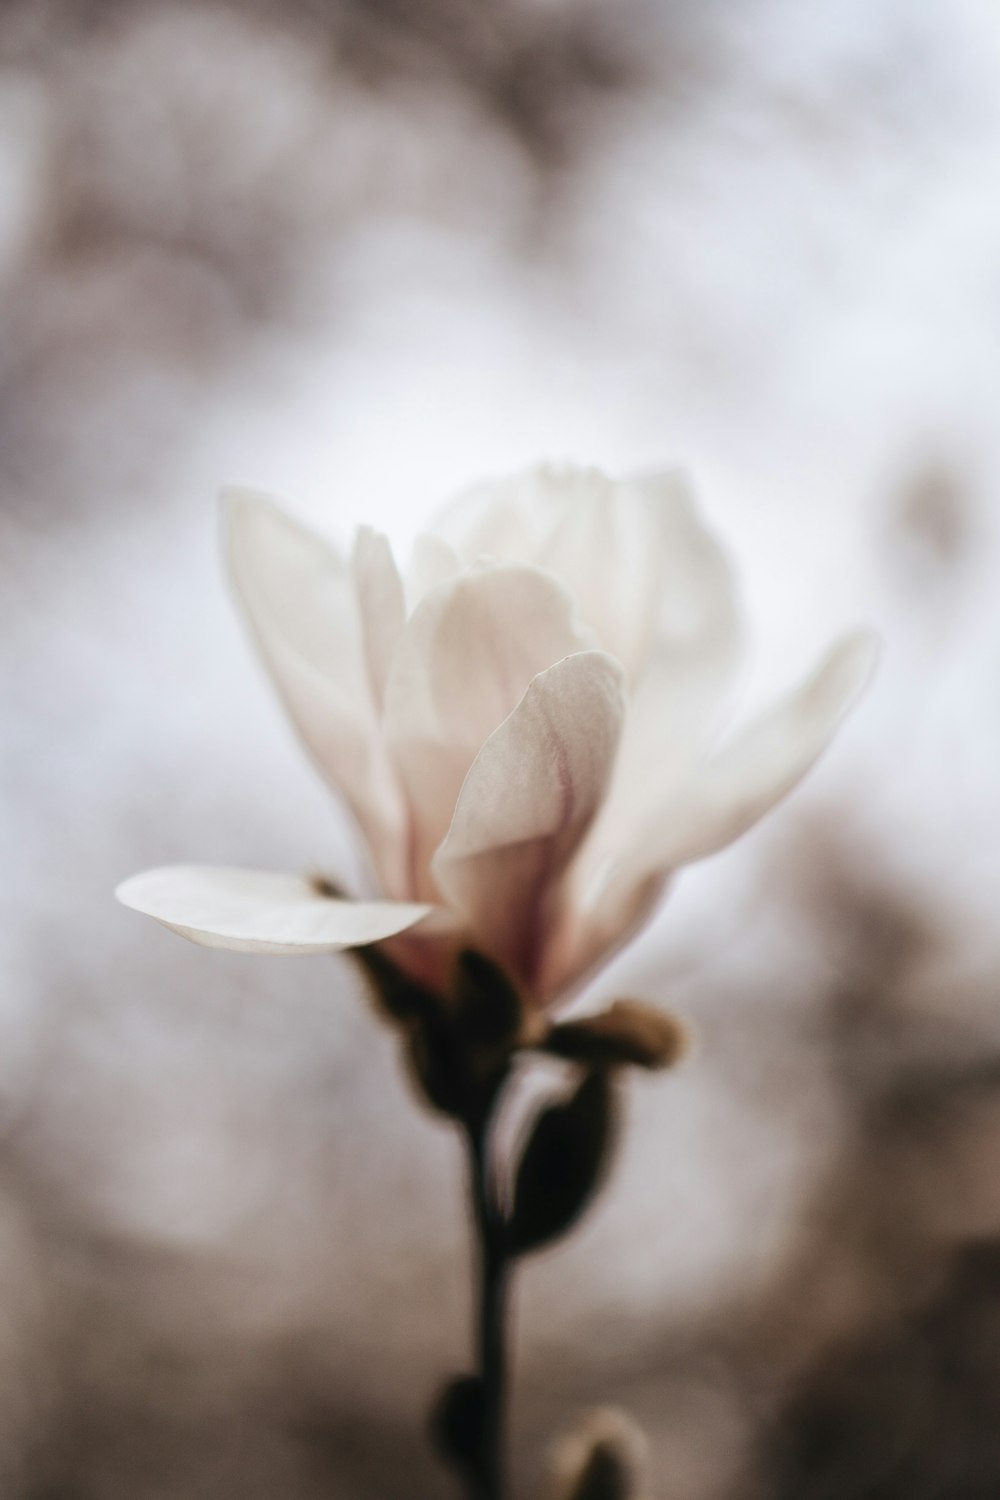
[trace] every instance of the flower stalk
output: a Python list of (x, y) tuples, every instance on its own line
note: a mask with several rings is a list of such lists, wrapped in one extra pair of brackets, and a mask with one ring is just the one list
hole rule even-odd
[(476, 1356), (481, 1394), (481, 1418), (478, 1448), (479, 1463), (470, 1474), (469, 1500), (504, 1500), (506, 1489), (506, 1447), (508, 1311), (512, 1268), (506, 1251), (504, 1218), (495, 1201), (489, 1151), (489, 1125), (467, 1130), (467, 1140), (470, 1164), (470, 1182), (477, 1263)]
[[(383, 1013), (395, 1021), (411, 1077), (426, 1104), (453, 1121), (463, 1137), (467, 1161), (475, 1266), (474, 1349), (473, 1370), (449, 1380), (431, 1415), (431, 1431), (441, 1456), (460, 1474), (469, 1500), (505, 1500), (511, 1287), (521, 1258), (551, 1245), (573, 1228), (604, 1181), (617, 1133), (617, 1077), (624, 1066), (658, 1069), (672, 1066), (682, 1054), (683, 1031), (675, 1019), (636, 1002), (619, 1002), (607, 1011), (569, 1023), (541, 1023), (509, 976), (483, 955), (467, 949), (459, 955), (447, 987), (438, 995), (414, 985), (387, 957), (370, 952), (361, 962)], [(522, 1060), (540, 1051), (561, 1059), (571, 1079), (568, 1091), (551, 1099), (529, 1124), (524, 1145), (510, 1163), (497, 1161), (495, 1122), (516, 1056)]]

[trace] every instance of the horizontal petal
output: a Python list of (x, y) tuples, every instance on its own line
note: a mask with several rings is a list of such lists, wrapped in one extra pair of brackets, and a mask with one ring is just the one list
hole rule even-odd
[(345, 798), (367, 841), (384, 888), (394, 894), (402, 891), (403, 808), (400, 792), (380, 741), (364, 655), (362, 628), (350, 572), (334, 548), (263, 496), (244, 491), (227, 491), (224, 496), (224, 541), (230, 577), (261, 657), (304, 744), (324, 778)]
[(465, 779), (450, 828), (432, 863), (433, 878), (449, 906), (467, 922), (482, 946), (528, 981), (536, 971), (557, 905), (561, 877), (602, 802), (610, 778), (624, 714), (621, 669), (602, 651), (573, 654), (538, 675), (508, 718), (488, 737)]
[(515, 708), (533, 678), (556, 661), (590, 644), (574, 616), (572, 601), (555, 580), (537, 569), (504, 564), (473, 568), (427, 595), (411, 617), (394, 657), (385, 694), (384, 733), (407, 794), (414, 832), (413, 865), (416, 892), (426, 895), (428, 861), (448, 829), (464, 777), (485, 740)]
[(362, 946), (389, 938), (414, 926), (434, 909), (428, 905), (391, 902), (356, 902), (324, 896), (310, 880), (302, 876), (224, 867), (174, 866), (151, 870), (124, 881), (115, 892), (120, 903), (152, 917), (185, 938), (203, 945), (237, 951), (282, 955), (321, 953)]

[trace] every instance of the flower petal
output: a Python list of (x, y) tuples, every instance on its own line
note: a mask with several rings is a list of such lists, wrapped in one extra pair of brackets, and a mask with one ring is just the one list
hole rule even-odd
[(542, 545), (559, 514), (561, 485), (558, 477), (562, 471), (552, 466), (541, 466), (504, 479), (475, 485), (462, 492), (435, 519), (433, 533), (448, 544), (461, 563), (468, 566), (485, 557), (500, 561), (531, 563), (536, 561)]
[(362, 641), (370, 691), (377, 711), (381, 710), (385, 686), (392, 657), (405, 624), (406, 615), (402, 582), (387, 537), (364, 525), (357, 531), (351, 562), (351, 567), (362, 631)]
[(796, 689), (729, 740), (682, 793), (661, 809), (649, 833), (648, 847), (657, 871), (708, 856), (738, 838), (796, 786), (827, 746), (837, 728), (870, 679), (879, 653), (876, 638), (869, 632), (856, 632), (836, 642), (813, 673)]
[(363, 653), (361, 626), (350, 573), (335, 550), (264, 497), (243, 490), (224, 493), (224, 542), (231, 580), (261, 656), (307, 751), (328, 783), (344, 796), (368, 843), (384, 889), (397, 895), (404, 890), (400, 857), (403, 844), (404, 813), (399, 788), (379, 738)]
[(622, 674), (617, 662), (602, 652), (590, 651), (571, 655), (536, 676), (512, 713), (486, 740), (465, 779), (448, 834), (433, 860), (433, 877), (450, 908), (465, 919), (483, 947), (527, 981), (534, 977), (549, 927), (556, 914), (562, 874), (584, 836), (607, 790), (624, 714)]
[(120, 885), (115, 894), (122, 904), (150, 916), (187, 939), (206, 946), (245, 952), (290, 955), (330, 952), (381, 941), (414, 926), (433, 910), (428, 905), (390, 902), (356, 902), (324, 896), (306, 877), (225, 867), (177, 866), (155, 869), (130, 878)]
[(695, 774), (660, 798), (658, 807), (648, 808), (644, 828), (632, 833), (631, 848), (614, 860), (606, 842), (601, 846), (608, 857), (599, 865), (588, 843), (574, 868), (574, 904), (553, 947), (550, 983), (553, 989), (577, 982), (600, 960), (605, 960), (638, 929), (654, 907), (675, 868), (712, 854), (738, 838), (793, 789), (815, 762), (870, 679), (877, 656), (877, 642), (870, 632), (859, 632), (841, 639), (804, 683), (733, 738)]
[(726, 553), (699, 516), (688, 481), (678, 472), (635, 481), (632, 487), (646, 518), (643, 543), (656, 556), (648, 636), (633, 691), (632, 719), (644, 719), (643, 732), (652, 731), (662, 750), (666, 737), (700, 740), (739, 664), (743, 632), (737, 587)]
[(558, 660), (591, 644), (574, 617), (573, 602), (555, 580), (537, 569), (501, 564), (473, 569), (430, 593), (415, 611), (401, 639), (387, 682), (384, 711), (384, 732), (409, 800), (413, 827), (412, 889), (425, 898), (431, 893), (428, 874), (429, 859), (447, 831), (465, 775), (485, 740), (517, 705), (534, 676)]
[(682, 476), (671, 473), (636, 482), (630, 487), (636, 504), (645, 508), (644, 547), (657, 563), (646, 575), (649, 638), (642, 649), (644, 661), (630, 694), (629, 709), (611, 792), (584, 858), (599, 863), (612, 850), (643, 832), (648, 818), (651, 786), (661, 799), (670, 795), (670, 787), (686, 782), (708, 737), (720, 728), (721, 710), (741, 655), (742, 629), (734, 582), (725, 554), (700, 521)]
[(441, 538), (431, 533), (419, 533), (414, 542), (405, 584), (407, 608), (410, 614), (430, 591), (448, 582), (459, 572), (459, 561), (453, 549)]
[[(594, 629), (599, 643), (621, 663), (631, 684), (637, 677), (651, 641), (664, 557), (662, 517), (669, 514), (671, 495), (653, 494), (647, 486), (629, 483), (616, 484), (595, 470), (557, 470), (548, 479), (553, 497), (560, 511), (540, 550), (538, 563), (552, 571), (569, 589), (588, 624)], [(669, 481), (663, 480), (662, 490), (669, 491)]]
[(651, 653), (663, 643), (676, 658), (683, 646), (732, 628), (733, 585), (725, 557), (696, 514), (687, 477), (678, 470), (615, 482), (593, 468), (545, 465), (506, 480), (468, 490), (440, 515), (436, 526), (466, 565), (481, 557), (534, 563), (552, 572), (569, 589), (585, 622), (594, 629), (599, 644), (623, 663), (629, 683), (636, 684)]

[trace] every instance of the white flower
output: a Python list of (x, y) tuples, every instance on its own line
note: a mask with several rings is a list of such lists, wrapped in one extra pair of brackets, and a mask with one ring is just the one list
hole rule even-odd
[(417, 544), (404, 582), (385, 537), (362, 527), (349, 562), (267, 499), (243, 492), (225, 496), (224, 527), (232, 581), (263, 660), (308, 752), (357, 819), (383, 899), (357, 902), (333, 898), (305, 876), (186, 866), (154, 870), (126, 881), (116, 893), (124, 903), (205, 945), (270, 953), (318, 953), (382, 942), (412, 971), (433, 979), (456, 944), (475, 946), (506, 966), (539, 1005), (553, 1002), (627, 939), (650, 913), (672, 871), (735, 840), (792, 788), (815, 761), (871, 674), (876, 645), (868, 632), (839, 639), (804, 683), (753, 723), (717, 745), (721, 717), (739, 662), (742, 632), (730, 567), (697, 516), (684, 481), (675, 474), (617, 483), (592, 470), (545, 469), (464, 495)]

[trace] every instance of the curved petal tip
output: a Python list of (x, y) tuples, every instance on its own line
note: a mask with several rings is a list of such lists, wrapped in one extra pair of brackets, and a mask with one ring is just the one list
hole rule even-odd
[(351, 901), (325, 895), (308, 877), (225, 867), (176, 866), (153, 869), (123, 881), (114, 893), (124, 906), (149, 916), (180, 935), (202, 945), (236, 951), (289, 955), (331, 952), (382, 941), (418, 924), (434, 909), (430, 905), (387, 901)]

